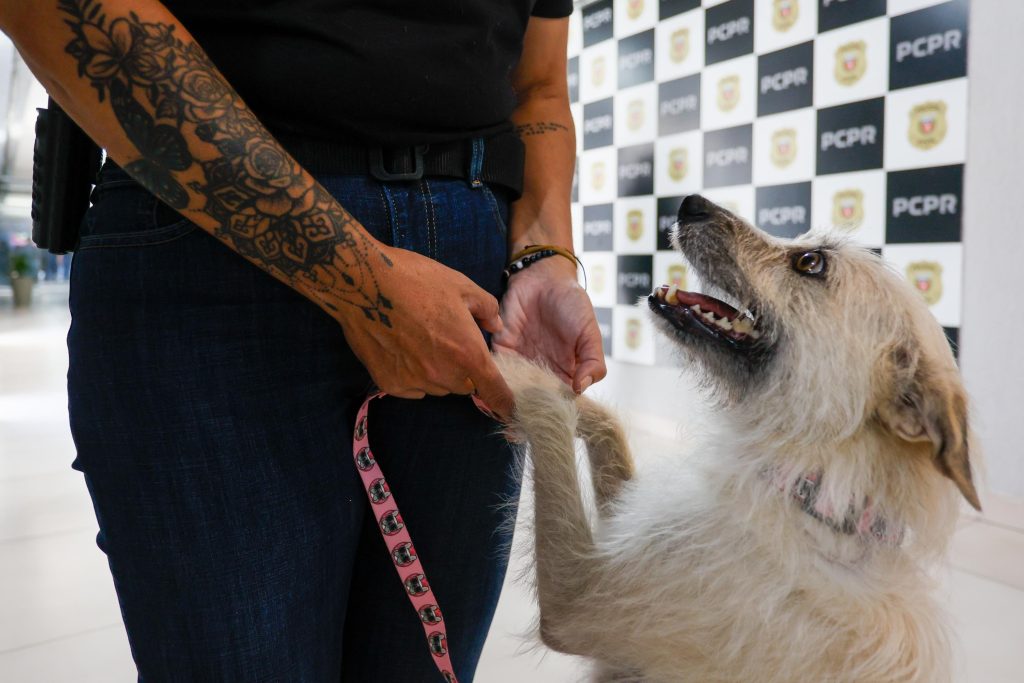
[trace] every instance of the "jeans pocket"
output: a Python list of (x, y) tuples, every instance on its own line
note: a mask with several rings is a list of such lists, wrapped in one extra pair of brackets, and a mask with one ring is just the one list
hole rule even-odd
[(102, 176), (92, 193), (92, 203), (82, 220), (77, 251), (105, 247), (137, 247), (160, 244), (175, 240), (195, 231), (199, 227), (165, 204), (140, 184), (124, 174), (108, 174), (106, 179)]
[(481, 190), (487, 198), (494, 214), (495, 222), (499, 229), (503, 238), (507, 238), (508, 228), (509, 202), (503, 190), (499, 189), (500, 197), (496, 195), (494, 191), (486, 183), (482, 185)]

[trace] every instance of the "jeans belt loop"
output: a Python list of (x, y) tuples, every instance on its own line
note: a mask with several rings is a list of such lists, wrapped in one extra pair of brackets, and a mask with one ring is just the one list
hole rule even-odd
[(473, 188), (480, 188), (484, 184), (481, 178), (485, 149), (484, 139), (481, 137), (476, 137), (472, 139), (472, 151), (469, 174), (470, 183)]
[(384, 148), (380, 146), (368, 148), (370, 174), (379, 181), (387, 181), (417, 180), (422, 178), (424, 173), (424, 156), (430, 145), (417, 145), (403, 148), (388, 149), (394, 163), (393, 167), (397, 168), (401, 160), (412, 160), (411, 164), (405, 163), (404, 167), (412, 166), (412, 171), (388, 171), (384, 164)]

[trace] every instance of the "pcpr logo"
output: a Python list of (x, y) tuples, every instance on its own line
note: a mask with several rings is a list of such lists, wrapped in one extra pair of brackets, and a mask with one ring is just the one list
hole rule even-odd
[(830, 149), (847, 149), (856, 146), (874, 145), (877, 141), (877, 128), (873, 125), (865, 125), (832, 131), (826, 131), (822, 133), (820, 143), (821, 150), (826, 151)]
[(911, 57), (917, 59), (929, 57), (938, 52), (946, 52), (961, 49), (963, 36), (961, 29), (951, 29), (944, 32), (935, 33), (910, 40), (902, 41), (896, 44), (895, 53), (897, 64)]
[(781, 71), (774, 74), (763, 76), (760, 83), (761, 94), (765, 94), (769, 92), (781, 92), (795, 86), (803, 86), (808, 83), (809, 73), (807, 67), (797, 67), (797, 68)]
[(909, 196), (901, 196), (893, 198), (892, 209), (892, 217), (897, 218), (905, 214), (915, 217), (926, 217), (936, 213), (940, 215), (951, 215), (957, 213), (958, 203), (958, 197), (951, 193)]
[(749, 17), (741, 17), (741, 18), (725, 22), (708, 28), (707, 31), (707, 43), (710, 45), (727, 41), (738, 36), (750, 33), (750, 21)]
[(589, 15), (585, 15), (583, 19), (583, 27), (587, 30), (593, 30), (598, 28), (607, 23), (611, 22), (612, 18), (612, 8), (604, 8)]
[(736, 147), (726, 148), (707, 152), (706, 157), (706, 164), (710, 167), (725, 167), (737, 164), (744, 164), (748, 162), (749, 158), (749, 149), (745, 146), (738, 146)]

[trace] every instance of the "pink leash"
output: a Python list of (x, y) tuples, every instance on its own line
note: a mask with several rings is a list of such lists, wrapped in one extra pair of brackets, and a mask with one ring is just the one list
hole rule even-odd
[[(435, 664), (447, 683), (457, 683), (447, 644), (447, 633), (441, 611), (416, 552), (407, 526), (399, 511), (398, 505), (370, 448), (369, 439), (368, 411), (371, 401), (386, 396), (383, 392), (369, 394), (359, 409), (353, 436), (353, 455), (355, 464), (361, 478), (382, 536), (404, 589), (424, 629), (429, 650)], [(493, 415), (477, 397), (473, 396), (474, 401), (480, 410), (493, 417)]]

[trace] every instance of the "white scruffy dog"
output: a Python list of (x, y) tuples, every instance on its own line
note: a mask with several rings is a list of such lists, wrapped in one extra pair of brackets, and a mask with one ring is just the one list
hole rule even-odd
[[(690, 196), (681, 207), (674, 240), (709, 292), (701, 294), (660, 287), (648, 301), (659, 326), (699, 373), (717, 410), (712, 420), (699, 426), (685, 456), (635, 475), (626, 441), (614, 416), (592, 400), (574, 397), (551, 373), (514, 357), (499, 357), (518, 402), (511, 434), (528, 442), (534, 467), (536, 576), (542, 641), (556, 650), (592, 658), (598, 681), (793, 683), (938, 683), (950, 679), (950, 644), (942, 613), (933, 598), (928, 568), (944, 554), (958, 515), (958, 492), (979, 508), (971, 473), (965, 392), (945, 337), (919, 295), (872, 252), (831, 240), (775, 240), (699, 196)], [(589, 524), (574, 464), (574, 435), (586, 441), (599, 511), (597, 529)]]

